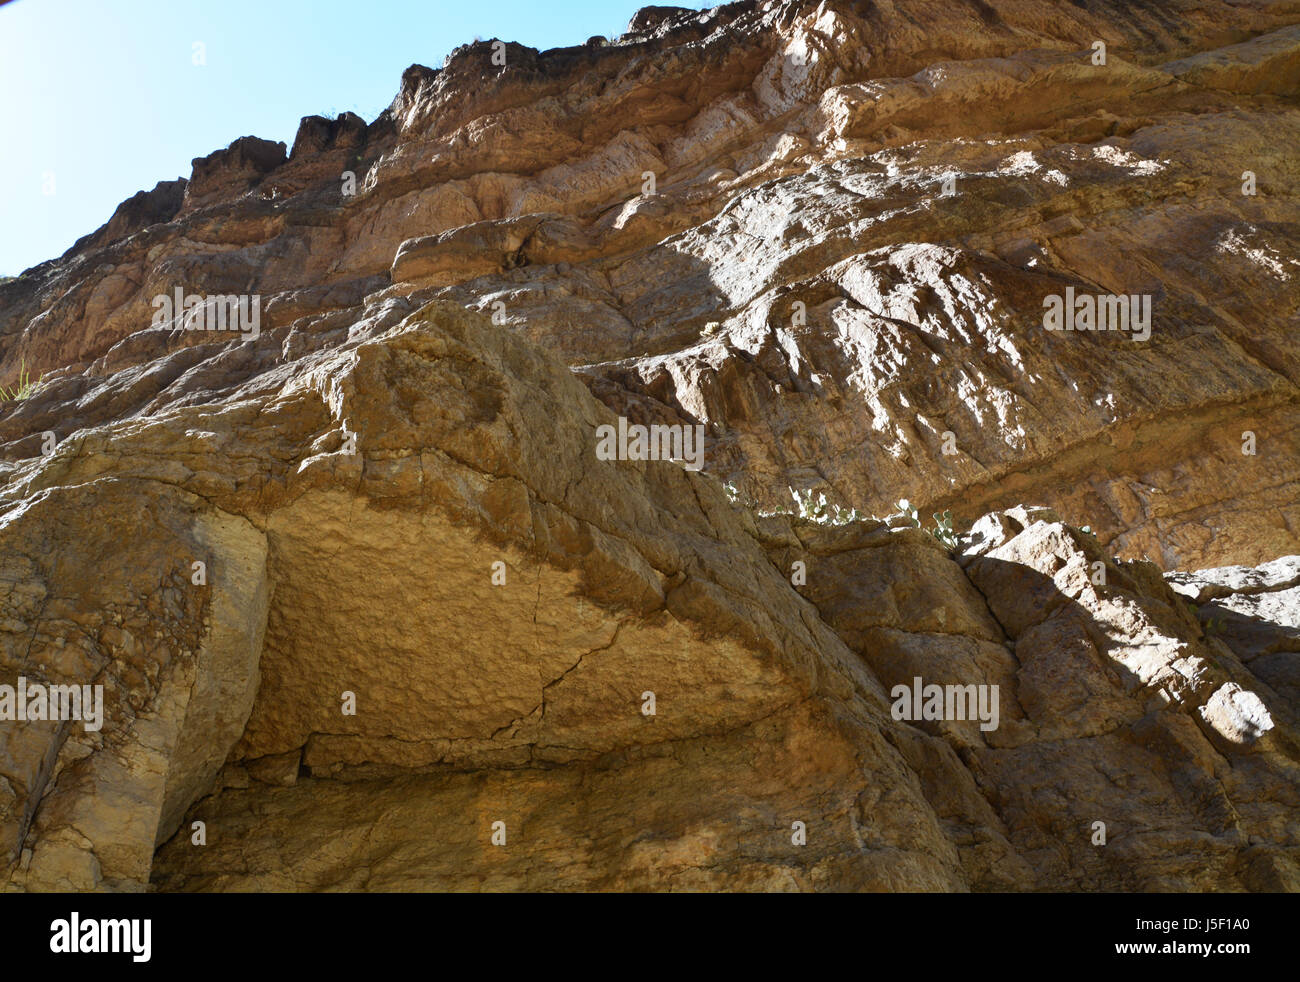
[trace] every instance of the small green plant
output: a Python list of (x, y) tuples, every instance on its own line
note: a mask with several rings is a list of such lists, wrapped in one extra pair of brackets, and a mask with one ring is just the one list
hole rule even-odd
[(921, 528), (922, 524), (918, 516), (917, 510), (913, 507), (908, 499), (901, 499), (897, 504), (899, 509), (905, 516), (909, 518), (915, 527)]
[[(927, 531), (949, 550), (955, 549), (958, 544), (951, 510), (946, 510), (942, 513), (932, 513), (936, 527)], [(908, 499), (902, 499), (897, 503), (900, 510), (911, 522), (915, 528), (924, 528), (916, 508), (912, 506)]]
[[(842, 525), (861, 520), (867, 517), (854, 509), (844, 509), (837, 505), (828, 503), (824, 492), (814, 497), (813, 490), (797, 491), (788, 487), (794, 501), (795, 507), (793, 514), (800, 518), (820, 524), (833, 525)], [(773, 514), (792, 514), (789, 510), (779, 506)]]
[(26, 368), (24, 359), (20, 366), (20, 370), (18, 383), (13, 387), (7, 387), (0, 385), (0, 402), (8, 402), (27, 399), (43, 378), (33, 383)]
[(1204, 633), (1208, 636), (1218, 635), (1223, 633), (1227, 625), (1226, 619), (1210, 617), (1201, 622), (1200, 617), (1200, 607), (1188, 599), (1185, 603), (1192, 617), (1200, 622)]
[(953, 517), (950, 510), (946, 510), (941, 514), (935, 512), (932, 516), (935, 522), (935, 527), (930, 533), (947, 548), (951, 551), (957, 547), (957, 538), (953, 526)]

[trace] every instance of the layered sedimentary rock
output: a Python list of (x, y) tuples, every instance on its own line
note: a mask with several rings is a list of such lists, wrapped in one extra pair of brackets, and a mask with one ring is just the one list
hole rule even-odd
[[(439, 71), (413, 65), (379, 120), (306, 118), (292, 147), (250, 137), (195, 162), (192, 178), (139, 195), (65, 255), (0, 286), (0, 381), (44, 375), (33, 393), (0, 409), (0, 561), (6, 571), (0, 681), (103, 685), (105, 722), (0, 721), (0, 847), (9, 889), (926, 889), (1300, 889), (1297, 510), (1297, 163), (1300, 8), (1285, 4), (1023, 3), (739, 3), (705, 12), (648, 7), (622, 37), (549, 52), (485, 42), (457, 49)], [(617, 420), (704, 428), (704, 473), (668, 461), (600, 459), (597, 429)], [(1045, 330), (1044, 299), (1064, 294), (1147, 297), (1150, 333)], [(895, 516), (833, 524), (773, 513), (794, 487), (879, 515), (901, 498), (966, 519), (947, 543)], [(997, 722), (898, 717), (896, 691), (920, 681), (998, 695)], [(186, 329), (154, 300), (181, 295), (257, 297), (259, 320), (244, 335)]]

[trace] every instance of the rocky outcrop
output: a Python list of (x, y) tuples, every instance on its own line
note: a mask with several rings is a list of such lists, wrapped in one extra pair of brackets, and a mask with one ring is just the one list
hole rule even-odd
[[(1297, 499), (1296, 200), (1295, 10), (1283, 4), (1074, 5), (1024, 0), (1003, 4), (736, 3), (707, 12), (647, 7), (620, 39), (545, 52), (486, 41), (458, 49), (438, 71), (414, 65), (379, 120), (305, 118), (292, 148), (248, 137), (196, 163), (189, 182), (128, 208), (66, 255), (0, 286), (0, 382), (23, 365), (44, 378), (29, 396), (0, 408), (1, 684), (103, 686), (104, 721), (0, 720), (0, 853), (10, 890), (628, 889), (649, 890), (1300, 890)], [(598, 426), (634, 423), (702, 427), (704, 472), (665, 460), (607, 460), (597, 453)], [(1044, 300), (1064, 293), (1150, 297), (1150, 333), (1044, 330)], [(155, 297), (257, 296), (261, 321), (238, 337), (155, 320)], [(886, 519), (779, 514), (794, 487)], [(900, 497), (965, 518), (943, 542), (894, 511)], [(929, 684), (948, 694), (937, 716), (919, 705)]]
[(262, 183), (265, 176), (286, 163), (285, 145), (249, 136), (237, 139), (229, 147), (193, 161), (193, 174), (185, 190), (184, 211), (192, 211), (205, 205), (237, 197)]
[[(340, 309), (384, 276), (401, 292), (432, 285), (481, 310), (502, 303), (504, 325), (560, 353), (612, 409), (704, 421), (714, 438), (713, 468), (767, 508), (785, 499), (787, 486), (825, 488), (838, 503), (880, 513), (901, 497), (966, 518), (1030, 499), (1086, 519), (1114, 549), (1177, 567), (1260, 562), (1296, 549), (1296, 271), (1293, 89), (1297, 28), (1286, 5), (1180, 4), (1177, 11), (1101, 3), (1084, 7), (1023, 0), (998, 6), (734, 4), (708, 12), (648, 7), (620, 40), (542, 52), (507, 44), (501, 66), (491, 41), (459, 48), (441, 70), (411, 67), (391, 108), (370, 126), (353, 116), (305, 119), (291, 153), (249, 137), (196, 163), (179, 217), (142, 228), (130, 223), (0, 289), (0, 346), (9, 382), (19, 365), (82, 371), (150, 323), (151, 299), (180, 285), (198, 294), (257, 293), (300, 318)], [(1066, 291), (1151, 297), (1151, 338), (1042, 331), (1042, 298)], [(345, 282), (345, 294), (310, 293)]]
[(1192, 574), (1174, 573), (1167, 576), (1174, 590), (1184, 596), (1216, 645), (1224, 645), (1257, 676), (1268, 683), (1292, 707), (1300, 704), (1300, 560), (1291, 555), (1252, 569), (1237, 567), (1208, 570)]
[(169, 222), (176, 217), (182, 206), (188, 181), (182, 180), (159, 182), (151, 192), (141, 191), (118, 206), (109, 222), (95, 232), (78, 240), (68, 252), (69, 256), (91, 248), (102, 247), (120, 239), (128, 238), (138, 232), (153, 225)]

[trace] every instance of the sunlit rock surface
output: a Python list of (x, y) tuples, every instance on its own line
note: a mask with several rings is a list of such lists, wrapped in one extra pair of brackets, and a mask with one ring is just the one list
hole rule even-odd
[[(1288, 3), (828, 2), (643, 9), (620, 39), (545, 52), (487, 41), (457, 49), (441, 70), (412, 66), (378, 120), (305, 118), (291, 147), (249, 136), (195, 161), (191, 178), (139, 193), (65, 255), (0, 286), (0, 383), (42, 377), (30, 396), (0, 406), (0, 684), (103, 685), (104, 723), (0, 720), (0, 853), (9, 890), (1300, 890), (1300, 449), (1298, 442), (1300, 11)], [(597, 459), (597, 426), (630, 421), (704, 427), (703, 473), (670, 462)], [(1047, 331), (1044, 300), (1077, 295), (1149, 298), (1149, 331)], [(160, 322), (155, 298), (181, 295), (257, 297), (259, 320), (243, 337)], [(998, 693), (998, 720), (898, 718), (895, 690), (917, 681)], [(793, 487), (862, 514), (844, 525), (785, 515)], [(898, 515), (897, 501), (956, 515), (956, 539), (945, 543)]]

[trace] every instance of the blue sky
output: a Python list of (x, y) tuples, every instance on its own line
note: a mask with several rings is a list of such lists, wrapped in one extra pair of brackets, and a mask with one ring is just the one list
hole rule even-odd
[[(437, 68), (458, 44), (497, 37), (542, 49), (581, 43), (593, 35), (618, 36), (643, 0), (284, 0), (16, 0), (0, 7), (0, 88), (6, 151), (0, 155), (0, 275), (10, 275), (64, 252), (75, 240), (106, 222), (120, 201), (161, 181), (190, 176), (191, 161), (248, 134), (291, 144), (301, 116), (352, 111), (371, 122), (396, 96), (402, 71), (414, 62)], [(194, 42), (203, 43), (206, 65), (194, 65)], [(711, 4), (679, 0), (678, 5), (704, 9)]]

